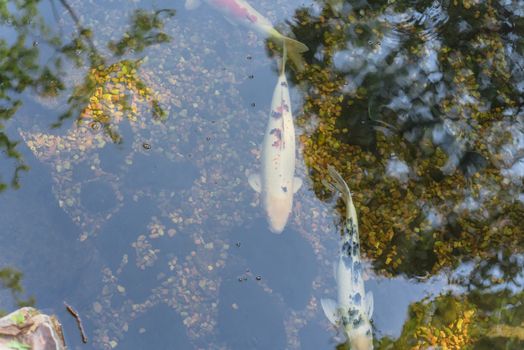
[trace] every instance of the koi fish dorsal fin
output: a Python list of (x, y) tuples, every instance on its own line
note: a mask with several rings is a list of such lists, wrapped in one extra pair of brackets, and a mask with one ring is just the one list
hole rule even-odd
[(334, 300), (330, 299), (326, 299), (322, 298), (321, 301), (321, 305), (325, 315), (328, 319), (333, 325), (338, 326), (339, 324), (339, 319), (338, 308), (337, 304)]
[(186, 0), (185, 5), (186, 10), (192, 10), (198, 8), (201, 4), (201, 0)]
[(366, 304), (367, 310), (366, 308), (367, 314), (369, 319), (371, 319), (374, 309), (374, 300), (373, 293), (370, 291), (369, 290), (366, 294)]
[(249, 175), (248, 180), (248, 182), (251, 188), (257, 192), (260, 193), (261, 191), (261, 179), (260, 174), (256, 173), (258, 174), (253, 174)]

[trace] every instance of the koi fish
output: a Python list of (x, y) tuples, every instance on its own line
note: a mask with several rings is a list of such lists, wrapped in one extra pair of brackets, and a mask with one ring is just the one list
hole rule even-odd
[(295, 166), (295, 133), (290, 101), (289, 90), (285, 72), (286, 46), (284, 46), (284, 55), (279, 77), (273, 94), (268, 122), (262, 145), (262, 152), (261, 157), (262, 165), (260, 174), (251, 174), (248, 179), (250, 186), (262, 195), (262, 204), (267, 215), (270, 230), (275, 233), (281, 233), (285, 227), (293, 205), (293, 195), (302, 187), (302, 180), (294, 176)]
[[(229, 22), (235, 25), (239, 23), (246, 27), (251, 29), (264, 36), (273, 40), (282, 45), (285, 45), (288, 51), (287, 54), (298, 70), (302, 70), (304, 66), (304, 62), (301, 53), (308, 51), (308, 47), (304, 44), (298, 41), (283, 35), (277, 31), (269, 20), (257, 11), (249, 4), (243, 0), (203, 0), (208, 4), (222, 13)], [(185, 8), (191, 10), (200, 6), (202, 0), (186, 0)]]
[(373, 296), (371, 292), (365, 293), (362, 271), (358, 222), (356, 212), (349, 187), (334, 167), (328, 165), (328, 172), (333, 180), (332, 184), (322, 179), (323, 184), (331, 190), (340, 192), (346, 205), (346, 218), (341, 241), (338, 260), (334, 265), (334, 273), (337, 285), (338, 302), (331, 299), (321, 299), (321, 306), (327, 318), (333, 325), (344, 328), (352, 349), (359, 350), (373, 350), (372, 326), (370, 322), (373, 311)]

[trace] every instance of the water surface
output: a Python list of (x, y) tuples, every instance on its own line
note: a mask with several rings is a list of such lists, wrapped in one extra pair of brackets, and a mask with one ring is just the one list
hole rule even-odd
[[(308, 45), (305, 71), (287, 70), (298, 142), (296, 174), (305, 184), (295, 196), (294, 210), (282, 235), (270, 233), (257, 195), (249, 187), (246, 176), (260, 167), (260, 148), (277, 74), (279, 53), (256, 33), (230, 23), (208, 5), (188, 12), (181, 1), (27, 1), (24, 8), (11, 1), (0, 13), (1, 180), (0, 209), (0, 286), (13, 288), (0, 290), (0, 309), (10, 310), (33, 295), (35, 306), (60, 316), (71, 349), (83, 348), (73, 319), (64, 311), (63, 300), (75, 306), (81, 314), (93, 349), (343, 349), (344, 336), (329, 324), (320, 307), (320, 298), (336, 296), (332, 265), (336, 258), (342, 209), (320, 182), (329, 163), (336, 167), (352, 188), (360, 221), (362, 252), (366, 257), (366, 289), (375, 293), (374, 329), (375, 349), (522, 349), (522, 290), (524, 139), (524, 4), (520, 1), (380, 1), (262, 1), (252, 4), (281, 30)], [(10, 269), (23, 272), (19, 290), (7, 281), (14, 279)]]

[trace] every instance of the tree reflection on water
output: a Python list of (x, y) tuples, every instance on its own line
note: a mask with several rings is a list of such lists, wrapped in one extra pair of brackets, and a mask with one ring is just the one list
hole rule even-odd
[[(308, 67), (304, 74), (296, 77), (307, 93), (301, 123), (307, 131), (302, 138), (306, 164), (313, 170), (312, 178), (316, 185), (324, 175), (327, 164), (334, 164), (348, 179), (360, 212), (363, 250), (371, 260), (376, 272), (386, 276), (403, 275), (418, 279), (442, 272), (450, 273), (462, 264), (470, 266), (467, 274), (459, 278), (464, 294), (451, 294), (413, 304), (401, 337), (397, 341), (383, 339), (379, 343), (381, 349), (419, 349), (435, 346), (451, 349), (521, 348), (523, 339), (522, 316), (522, 266), (524, 215), (523, 179), (524, 175), (524, 55), (522, 10), (516, 3), (468, 2), (373, 2), (317, 1), (313, 7), (297, 10), (294, 33), (311, 48)], [(317, 185), (318, 195), (324, 197), (321, 186)]]
[[(11, 268), (2, 268), (0, 271), (0, 289), (5, 289), (9, 290), (17, 307), (32, 306), (36, 303), (33, 297), (29, 297), (25, 299), (21, 296), (25, 293), (21, 283), (23, 278), (23, 274), (19, 271), (15, 269)], [(5, 314), (6, 310), (0, 309), (0, 317)]]
[[(67, 120), (73, 118), (86, 123), (94, 122), (102, 128), (115, 143), (121, 140), (111, 114), (104, 110), (118, 107), (122, 113), (133, 111), (129, 102), (130, 92), (124, 87), (112, 86), (111, 96), (106, 99), (112, 106), (102, 106), (98, 101), (106, 91), (102, 91), (104, 81), (97, 80), (97, 73), (119, 72), (120, 81), (125, 85), (131, 80), (131, 91), (136, 91), (150, 103), (152, 116), (159, 118), (163, 117), (165, 113), (157, 100), (148, 96), (148, 87), (131, 71), (139, 65), (140, 61), (122, 60), (121, 56), (129, 51), (139, 53), (149, 46), (170, 41), (170, 37), (161, 31), (165, 20), (175, 15), (175, 11), (167, 9), (154, 11), (136, 10), (131, 22), (130, 28), (118, 42), (109, 42), (108, 47), (114, 57), (104, 57), (93, 41), (93, 30), (82, 25), (79, 17), (66, 0), (59, 0), (72, 19), (76, 30), (71, 36), (64, 36), (62, 32), (54, 28), (40, 11), (39, 0), (3, 2), (0, 5), (0, 25), (9, 34), (0, 39), (0, 100), (2, 104), (0, 111), (0, 148), (6, 161), (12, 161), (11, 187), (19, 188), (20, 171), (27, 171), (28, 167), (17, 149), (18, 142), (5, 131), (5, 124), (12, 119), (23, 104), (22, 94), (27, 90), (35, 92), (39, 97), (60, 99), (69, 105), (52, 126), (59, 127)], [(64, 66), (75, 65), (79, 72), (85, 71), (84, 67), (89, 67), (82, 82), (72, 86), (66, 86), (67, 75)], [(0, 192), (9, 187), (7, 183), (0, 181)], [(3, 168), (0, 176), (9, 175), (9, 170)], [(93, 103), (100, 113), (91, 113)], [(56, 17), (56, 4), (51, 0), (52, 7)], [(45, 51), (41, 51), (43, 46), (47, 47)], [(50, 50), (54, 53), (49, 55)]]
[[(360, 218), (362, 249), (380, 277), (404, 276), (420, 282), (440, 274), (448, 276), (454, 291), (412, 303), (400, 336), (376, 339), (378, 349), (426, 349), (432, 347), (459, 349), (522, 348), (523, 328), (522, 256), (524, 243), (524, 95), (524, 14), (518, 2), (462, 1), (319, 1), (297, 10), (291, 28), (296, 38), (309, 46), (306, 71), (290, 76), (304, 96), (303, 114), (296, 121), (302, 129), (303, 156), (318, 198), (327, 199), (320, 181), (328, 164), (334, 165), (351, 186)], [(236, 76), (222, 67), (202, 67), (209, 56), (223, 64), (230, 56), (219, 57), (214, 50), (200, 47), (210, 43), (197, 34), (171, 50), (181, 56), (180, 61), (163, 60), (174, 75), (164, 80), (159, 72), (157, 81), (168, 86), (166, 96), (179, 111), (176, 122), (180, 139), (174, 138), (172, 129), (145, 131), (151, 125), (136, 120), (138, 115), (146, 114), (155, 120), (163, 120), (167, 108), (157, 98), (156, 91), (136, 73), (143, 61), (133, 55), (155, 44), (168, 42), (170, 38), (163, 30), (164, 22), (176, 13), (172, 10), (134, 10), (126, 35), (108, 41), (104, 47), (95, 45), (93, 28), (86, 27), (65, 0), (60, 1), (76, 26), (72, 37), (61, 36), (38, 11), (39, 1), (26, 0), (8, 8), (5, 2), (0, 4), (0, 23), (15, 34), (0, 40), (0, 148), (13, 166), (12, 171), (2, 168), (1, 175), (11, 177), (13, 187), (19, 185), (19, 172), (28, 169), (17, 150), (17, 139), (5, 131), (5, 123), (19, 117), (23, 93), (32, 89), (39, 98), (55, 99), (64, 105), (55, 128), (73, 120), (85, 128), (72, 128), (65, 137), (40, 133), (26, 142), (40, 160), (53, 159), (57, 198), (75, 221), (90, 221), (85, 212), (96, 211), (97, 230), (124, 205), (120, 179), (130, 175), (128, 197), (141, 198), (150, 196), (152, 214), (141, 222), (150, 233), (120, 239), (133, 246), (143, 262), (142, 271), (154, 265), (163, 247), (154, 239), (170, 239), (185, 232), (189, 251), (179, 256), (169, 255), (169, 271), (143, 288), (152, 293), (143, 298), (171, 306), (182, 316), (193, 341), (204, 343), (215, 333), (215, 314), (210, 313), (208, 304), (219, 305), (216, 300), (230, 244), (225, 233), (243, 223), (245, 212), (237, 209), (246, 197), (237, 174), (229, 174), (223, 169), (244, 163), (237, 143), (249, 144), (245, 135), (227, 135), (244, 121), (215, 123), (215, 113), (229, 116), (244, 110), (237, 89), (224, 89), (228, 95), (198, 95), (203, 91), (218, 92), (224, 83), (239, 86)], [(86, 147), (102, 148), (105, 142), (122, 142), (118, 123), (126, 117), (142, 132), (135, 141), (150, 137), (175, 146), (165, 150), (151, 150), (151, 144), (140, 142), (140, 152), (157, 152), (148, 167), (163, 163), (167, 172), (198, 165), (192, 176), (180, 175), (178, 193), (205, 200), (176, 207), (162, 177), (155, 178), (160, 186), (149, 189), (150, 179), (139, 184), (140, 166), (133, 167), (131, 154), (115, 172), (96, 155), (90, 155), (89, 169), (95, 169), (96, 181), (88, 178), (87, 185), (107, 180), (115, 194), (104, 186), (91, 206), (80, 206), (81, 187), (70, 168), (81, 165)], [(107, 285), (117, 291), (112, 295), (102, 293), (95, 314), (101, 321), (99, 345), (107, 347), (123, 334), (137, 302), (130, 299), (115, 301), (122, 288), (119, 274), (129, 261), (124, 254), (121, 268), (104, 270)], [(0, 270), (1, 283), (19, 293), (20, 275), (11, 270)], [(178, 281), (188, 279), (200, 302), (192, 302)], [(300, 326), (317, 316), (313, 306), (304, 314), (296, 313)], [(202, 142), (192, 129), (211, 134)], [(44, 60), (40, 55), (43, 46), (53, 52)], [(321, 242), (320, 228), (309, 236)], [(189, 33), (191, 29), (179, 26), (176, 33)], [(79, 76), (66, 76), (72, 65)], [(119, 202), (105, 211), (99, 204), (109, 204)], [(224, 159), (211, 158), (210, 153), (220, 154)], [(188, 65), (182, 54), (195, 61)], [(144, 313), (152, 306), (144, 303)], [(54, 152), (62, 147), (61, 157)]]

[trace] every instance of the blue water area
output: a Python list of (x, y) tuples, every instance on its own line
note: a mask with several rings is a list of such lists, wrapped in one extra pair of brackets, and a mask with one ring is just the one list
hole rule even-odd
[[(249, 2), (280, 31), (308, 45), (303, 72), (288, 60), (286, 65), (297, 144), (295, 175), (303, 180), (283, 233), (270, 233), (262, 196), (251, 189), (247, 177), (262, 169), (264, 135), (281, 60), (281, 38), (271, 39), (246, 22), (244, 1), (225, 1), (213, 8), (207, 0), (196, 10), (186, 10), (183, 1), (109, 1), (48, 0), (27, 2), (26, 8), (11, 0), (0, 18), (0, 311), (12, 311), (32, 297), (34, 306), (59, 317), (70, 349), (343, 349), (354, 330), (332, 325), (325, 316), (319, 300), (345, 294), (343, 288), (358, 288), (332, 272), (338, 261), (347, 208), (321, 181), (331, 181), (326, 166), (333, 165), (350, 187), (359, 221), (365, 290), (375, 294), (372, 321), (374, 349), (522, 349), (522, 270), (524, 199), (524, 79), (523, 12), (521, 2), (359, 1), (271, 1)], [(65, 309), (64, 302), (74, 306), (82, 319), (90, 342), (83, 346), (75, 320)], [(234, 5), (241, 18), (226, 17), (217, 9)], [(6, 271), (23, 272), (20, 282), (10, 285)], [(338, 317), (348, 312), (342, 299)]]

